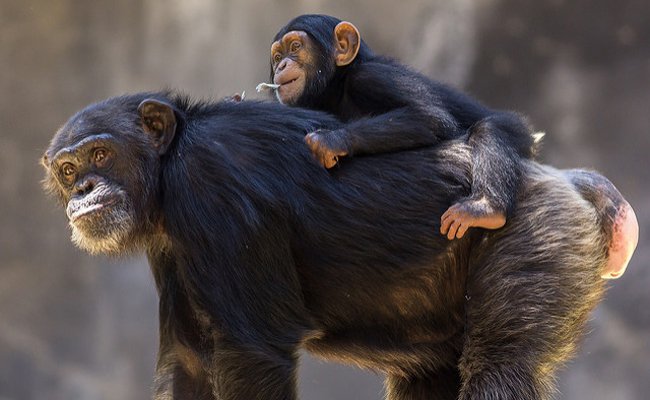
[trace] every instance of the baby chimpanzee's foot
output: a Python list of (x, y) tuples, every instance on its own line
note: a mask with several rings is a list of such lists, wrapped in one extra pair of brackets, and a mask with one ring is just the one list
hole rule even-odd
[(345, 156), (348, 154), (347, 146), (344, 139), (344, 132), (340, 131), (318, 131), (310, 133), (305, 136), (305, 141), (316, 159), (320, 163), (327, 169), (331, 168), (336, 165), (338, 161), (338, 157)]
[(441, 234), (446, 235), (449, 240), (456, 238), (462, 238), (466, 232), (471, 227), (478, 227), (488, 229), (497, 229), (503, 227), (506, 221), (505, 213), (494, 209), (485, 198), (478, 200), (464, 200), (453, 205), (441, 216), (441, 226), (440, 230)]

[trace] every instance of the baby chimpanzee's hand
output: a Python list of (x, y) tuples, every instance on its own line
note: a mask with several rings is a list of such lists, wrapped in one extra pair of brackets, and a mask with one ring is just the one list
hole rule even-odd
[(320, 130), (310, 133), (305, 136), (305, 141), (318, 162), (328, 169), (336, 165), (339, 157), (348, 155), (348, 147), (344, 137), (344, 132), (341, 130), (329, 131)]

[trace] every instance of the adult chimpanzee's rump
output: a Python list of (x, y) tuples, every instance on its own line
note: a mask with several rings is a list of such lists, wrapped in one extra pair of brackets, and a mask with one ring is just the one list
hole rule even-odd
[(453, 243), (438, 233), (441, 212), (468, 193), (470, 156), (463, 139), (408, 152), (354, 158), (331, 174), (319, 167), (304, 144), (303, 134), (319, 129), (336, 129), (340, 123), (325, 114), (255, 102), (192, 103), (171, 93), (147, 93), (114, 98), (90, 106), (72, 117), (56, 134), (42, 161), (47, 171), (46, 186), (66, 207), (75, 242), (87, 251), (117, 253), (143, 248), (147, 253), (160, 296), (160, 345), (155, 382), (155, 399), (296, 399), (295, 370), (300, 346), (320, 356), (386, 372), (389, 399), (546, 399), (551, 394), (554, 369), (571, 355), (588, 314), (601, 296), (603, 285), (600, 275), (611, 254), (630, 256), (630, 251), (611, 246), (612, 238), (635, 239), (619, 227), (634, 224), (630, 207), (607, 179), (592, 172), (559, 170), (526, 161), (522, 188), (511, 220), (501, 231), (476, 231)]

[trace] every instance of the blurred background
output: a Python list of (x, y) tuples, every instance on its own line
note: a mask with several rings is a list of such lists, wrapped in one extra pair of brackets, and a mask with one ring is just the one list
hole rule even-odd
[[(517, 110), (529, 115), (536, 128), (547, 132), (542, 160), (558, 167), (594, 167), (612, 180), (635, 208), (642, 226), (639, 247), (624, 278), (610, 283), (606, 299), (596, 311), (578, 356), (559, 376), (560, 398), (582, 400), (647, 400), (650, 387), (650, 250), (645, 233), (650, 225), (650, 192), (647, 181), (650, 170), (650, 2), (643, 0), (480, 0), (369, 0), (361, 1), (171, 0), (54, 1), (0, 0), (0, 400), (46, 399), (51, 400), (148, 399), (157, 345), (157, 299), (145, 258), (114, 259), (91, 257), (72, 247), (63, 211), (44, 195), (39, 184), (43, 174), (37, 161), (56, 130), (74, 112), (92, 101), (123, 93), (167, 87), (179, 88), (197, 97), (217, 98), (242, 91), (255, 98), (254, 85), (268, 78), (268, 52), (272, 35), (293, 16), (308, 12), (328, 13), (354, 22), (374, 50), (396, 57), (436, 79), (461, 87), (493, 107)], [(379, 399), (383, 394), (381, 376), (304, 357), (300, 373), (300, 389), (304, 400)]]

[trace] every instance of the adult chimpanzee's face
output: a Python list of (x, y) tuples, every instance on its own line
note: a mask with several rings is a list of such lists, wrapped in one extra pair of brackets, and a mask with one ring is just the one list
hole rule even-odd
[(175, 128), (173, 112), (169, 106), (153, 100), (146, 100), (139, 105), (101, 104), (91, 106), (71, 118), (56, 134), (42, 161), (46, 171), (45, 188), (57, 196), (65, 208), (72, 232), (72, 240), (79, 247), (92, 253), (117, 253), (139, 248), (146, 233), (152, 232), (155, 217), (151, 210), (157, 209), (154, 204), (158, 181), (159, 157), (166, 149)]
[(48, 180), (56, 186), (65, 204), (66, 212), (72, 231), (72, 240), (80, 247), (91, 252), (112, 252), (126, 248), (125, 243), (135, 227), (136, 214), (134, 200), (125, 189), (125, 182), (119, 182), (115, 177), (117, 171), (127, 169), (123, 155), (125, 150), (111, 133), (100, 133), (91, 135), (57, 150), (48, 162)]

